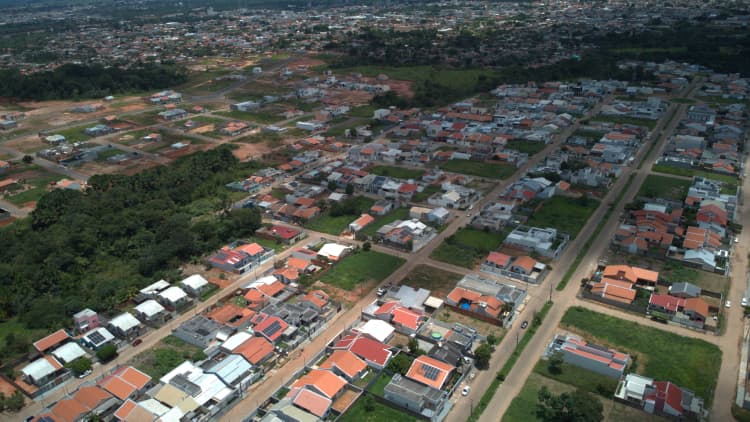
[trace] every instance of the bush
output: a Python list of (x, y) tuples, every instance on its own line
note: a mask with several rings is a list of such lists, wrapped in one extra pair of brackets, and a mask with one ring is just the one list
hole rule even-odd
[(91, 370), (92, 366), (91, 360), (85, 357), (81, 357), (67, 364), (66, 367), (70, 369), (75, 376), (79, 376), (83, 374), (87, 371)]
[(96, 356), (99, 361), (105, 363), (110, 361), (117, 356), (117, 347), (112, 344), (108, 344), (96, 351)]

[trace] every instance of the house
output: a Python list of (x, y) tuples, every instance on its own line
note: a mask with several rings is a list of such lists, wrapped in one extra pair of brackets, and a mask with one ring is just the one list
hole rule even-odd
[(553, 228), (538, 228), (534, 227), (518, 226), (509, 234), (503, 242), (506, 245), (519, 248), (528, 251), (532, 251), (549, 258), (557, 258), (569, 240), (569, 236), (565, 234), (559, 233)]
[(70, 340), (70, 337), (65, 330), (61, 329), (33, 343), (34, 348), (40, 353), (43, 354), (49, 350), (62, 344)]
[(64, 366), (52, 356), (44, 356), (32, 362), (21, 369), (22, 376), (25, 382), (32, 384), (38, 387), (42, 387), (53, 380), (64, 372), (65, 370)]
[(122, 339), (131, 340), (140, 335), (143, 327), (140, 321), (131, 314), (126, 312), (117, 316), (109, 321), (107, 328), (114, 335)]
[(344, 378), (338, 376), (331, 371), (323, 369), (314, 369), (297, 379), (290, 387), (290, 393), (298, 389), (306, 388), (316, 392), (332, 400), (336, 398), (341, 394), (348, 383)]
[(353, 353), (347, 350), (335, 350), (320, 366), (321, 369), (325, 369), (333, 371), (335, 374), (346, 379), (350, 383), (360, 378), (367, 369), (367, 364)]
[(186, 342), (202, 349), (206, 349), (217, 340), (223, 337), (228, 338), (232, 330), (225, 327), (221, 324), (202, 315), (198, 315), (181, 324), (173, 331), (172, 335)]
[(98, 386), (120, 400), (123, 401), (130, 399), (134, 399), (144, 394), (151, 385), (151, 377), (135, 368), (131, 366), (121, 366), (116, 369), (109, 375), (97, 382)]
[(82, 344), (91, 349), (96, 350), (107, 344), (110, 344), (116, 337), (111, 333), (104, 327), (99, 327), (84, 334), (81, 338)]
[(368, 214), (361, 214), (361, 216), (354, 221), (348, 225), (348, 228), (351, 232), (356, 233), (369, 225), (374, 222), (375, 218)]
[(668, 294), (651, 294), (647, 310), (650, 315), (659, 317), (666, 320), (670, 320), (690, 327), (702, 329), (704, 326), (707, 318), (709, 318), (709, 305), (702, 298), (698, 297), (685, 298), (673, 296)]
[(188, 117), (188, 113), (186, 110), (179, 108), (165, 110), (158, 113), (158, 116), (164, 120), (169, 121), (182, 119)]
[(118, 400), (108, 392), (95, 385), (90, 386), (83, 386), (79, 388), (73, 396), (72, 399), (81, 404), (87, 409), (87, 413), (89, 412), (94, 415), (103, 416), (112, 413), (119, 404)]
[(224, 271), (242, 274), (256, 266), (261, 264), (271, 258), (275, 253), (274, 249), (264, 247), (257, 243), (253, 243), (235, 242), (237, 243), (224, 247), (208, 259), (208, 264)]
[(0, 160), (0, 175), (1, 175), (7, 172), (10, 168), (10, 163), (6, 161)]
[(707, 415), (702, 398), (696, 396), (694, 392), (680, 387), (668, 381), (657, 381), (631, 372), (619, 383), (614, 396), (619, 399), (636, 405), (648, 413), (666, 416), (678, 419), (702, 419)]
[(612, 301), (624, 304), (632, 304), (635, 300), (637, 293), (633, 288), (633, 284), (628, 281), (612, 279), (612, 278), (603, 277), (599, 282), (590, 282), (589, 285), (591, 294), (598, 296), (606, 300)]
[(273, 356), (274, 345), (263, 337), (255, 336), (248, 339), (232, 350), (232, 353), (242, 355), (247, 361), (256, 366), (261, 364)]
[(281, 339), (285, 331), (289, 328), (289, 324), (279, 317), (271, 316), (264, 319), (259, 323), (253, 327), (255, 333), (262, 336), (274, 344)]
[(478, 314), (479, 315), (495, 319), (500, 319), (503, 311), (504, 302), (494, 296), (468, 289), (463, 287), (457, 286), (450, 292), (446, 298), (446, 303), (455, 307)]
[(79, 358), (87, 356), (86, 351), (77, 344), (79, 343), (72, 342), (68, 342), (63, 345), (56, 348), (51, 353), (61, 364), (66, 365)]
[(683, 261), (687, 262), (704, 270), (714, 272), (717, 268), (716, 255), (712, 252), (701, 247), (700, 249), (686, 250), (683, 256)]
[(442, 413), (448, 397), (447, 393), (432, 387), (412, 380), (397, 373), (384, 388), (384, 398), (387, 400), (407, 409), (420, 413), (431, 420)]
[(548, 347), (547, 352), (547, 356), (557, 352), (561, 353), (565, 362), (603, 375), (618, 379), (622, 377), (627, 366), (630, 362), (630, 358), (627, 354), (595, 344), (590, 343), (577, 336), (561, 334), (556, 336)]
[(133, 299), (137, 304), (148, 299), (158, 299), (158, 294), (166, 289), (170, 287), (170, 283), (162, 279), (140, 290), (138, 295)]
[(195, 274), (186, 278), (179, 283), (182, 287), (185, 292), (190, 295), (194, 297), (200, 297), (202, 293), (210, 289), (209, 282), (203, 277), (199, 274)]
[[(288, 395), (291, 399), (293, 404), (299, 408), (319, 418), (318, 420), (326, 420), (333, 402), (331, 399), (310, 389), (303, 388), (295, 391)], [(286, 418), (290, 418), (290, 415), (285, 414)], [(293, 416), (291, 416), (295, 420), (299, 420)]]
[(345, 256), (353, 249), (349, 246), (333, 243), (327, 243), (318, 251), (317, 255), (332, 261), (338, 261)]
[(202, 368), (189, 361), (185, 361), (160, 379), (161, 384), (170, 385), (187, 394), (192, 400), (189, 399), (193, 408), (201, 407), (205, 409), (208, 414), (214, 415), (226, 407), (231, 402), (237, 398), (238, 391), (225, 383), (214, 373), (207, 372)]
[(368, 365), (378, 369), (383, 369), (394, 354), (394, 352), (390, 346), (356, 332), (350, 332), (336, 341), (332, 347), (333, 351), (341, 349), (350, 351), (365, 361)]
[(155, 300), (151, 299), (136, 306), (134, 309), (135, 316), (141, 321), (145, 323), (160, 324), (165, 322), (168, 314), (165, 308)]
[(234, 303), (229, 302), (206, 313), (207, 318), (234, 329), (246, 328), (250, 323), (250, 319), (255, 315), (254, 311), (247, 308), (238, 306)]
[(680, 282), (674, 283), (669, 287), (669, 295), (682, 298), (690, 298), (699, 297), (701, 294), (701, 288), (690, 283), (686, 282)]
[(223, 358), (223, 359), (204, 368), (206, 373), (216, 375), (225, 384), (234, 388), (239, 387), (243, 381), (249, 382), (253, 365), (249, 363), (245, 358), (239, 355), (233, 354)]
[(451, 374), (456, 368), (453, 366), (425, 355), (421, 355), (415, 359), (406, 374), (406, 377), (423, 384), (439, 390), (445, 385)]
[(638, 267), (623, 265), (607, 265), (602, 272), (602, 277), (625, 281), (634, 284), (651, 287), (655, 287), (659, 277), (659, 273), (657, 272)]
[(182, 308), (186, 306), (190, 303), (190, 299), (185, 291), (176, 286), (172, 286), (160, 292), (157, 296), (157, 300), (163, 305), (168, 308), (173, 310), (177, 310)]
[(310, 307), (320, 312), (328, 305), (330, 299), (328, 294), (321, 290), (314, 290), (309, 292), (300, 299), (300, 304), (305, 306)]
[(270, 239), (288, 245), (294, 244), (303, 239), (307, 235), (303, 231), (290, 227), (277, 225), (273, 225), (269, 227), (264, 227), (254, 233), (259, 237)]

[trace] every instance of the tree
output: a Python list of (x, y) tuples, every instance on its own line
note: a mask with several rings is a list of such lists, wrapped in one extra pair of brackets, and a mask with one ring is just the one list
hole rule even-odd
[(558, 374), (562, 373), (562, 367), (564, 360), (562, 352), (556, 351), (549, 356), (548, 363), (548, 369), (550, 373), (554, 374)]
[(375, 405), (373, 400), (371, 396), (368, 395), (364, 397), (364, 408), (366, 412), (371, 412), (375, 410)]
[(492, 334), (487, 336), (487, 343), (493, 346), (499, 343), (499, 338)]
[(23, 408), (25, 404), (25, 398), (23, 394), (19, 390), (15, 390), (15, 392), (9, 397), (4, 400), (5, 408), (11, 411), (17, 412)]
[(544, 421), (557, 422), (597, 422), (603, 420), (603, 407), (600, 401), (598, 400), (588, 392), (578, 389), (572, 392), (563, 393), (558, 396), (551, 393), (547, 387), (544, 386), (539, 390), (536, 414), (538, 418)]
[(34, 159), (33, 156), (29, 155), (24, 155), (22, 159), (23, 163), (28, 164), (32, 163)]
[(79, 376), (83, 374), (87, 371), (91, 370), (92, 366), (91, 360), (85, 357), (81, 357), (67, 364), (66, 367), (70, 369), (75, 376)]
[(351, 184), (347, 184), (345, 189), (345, 193), (348, 195), (352, 195), (354, 192), (354, 186)]
[(408, 344), (409, 353), (413, 355), (420, 355), (424, 354), (424, 351), (419, 348), (419, 346), (418, 341), (414, 338), (410, 338)]
[(96, 353), (96, 357), (102, 362), (107, 362), (113, 359), (117, 354), (117, 347), (112, 344), (108, 344), (101, 347)]
[(329, 191), (334, 192), (336, 191), (337, 187), (338, 187), (336, 182), (332, 180), (327, 183), (327, 187)]
[(483, 343), (475, 350), (475, 363), (477, 368), (481, 369), (485, 369), (489, 367), (489, 364), (493, 350), (492, 346), (488, 343)]
[(365, 252), (370, 250), (371, 248), (371, 244), (369, 241), (365, 241), (362, 246), (362, 250), (365, 251)]
[(401, 375), (405, 375), (412, 363), (412, 359), (408, 356), (403, 353), (400, 353), (391, 359), (387, 366), (387, 369), (395, 373), (400, 373)]

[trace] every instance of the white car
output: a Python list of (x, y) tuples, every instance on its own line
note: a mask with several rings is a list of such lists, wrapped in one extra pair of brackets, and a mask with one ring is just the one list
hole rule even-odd
[(744, 298), (744, 296), (741, 300), (741, 306), (745, 307), (749, 305), (750, 303), (750, 301), (748, 301), (748, 298)]
[(734, 239), (734, 243), (739, 243), (739, 237), (735, 237)]
[(727, 300), (726, 302), (725, 300), (725, 308), (730, 308), (731, 306), (731, 301)]
[(462, 396), (467, 396), (469, 393), (471, 389), (470, 386), (466, 386), (462, 389), (462, 393), (461, 391)]

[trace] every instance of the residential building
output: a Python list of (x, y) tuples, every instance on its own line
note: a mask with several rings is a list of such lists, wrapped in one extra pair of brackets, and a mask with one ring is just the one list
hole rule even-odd
[(432, 421), (440, 420), (437, 418), (443, 413), (448, 396), (446, 392), (412, 380), (397, 373), (386, 386), (384, 390), (384, 398), (402, 407), (422, 414)]
[(439, 390), (443, 387), (448, 380), (451, 374), (456, 368), (446, 363), (425, 355), (421, 355), (415, 359), (407, 372), (405, 376), (410, 379)]
[(350, 351), (346, 350), (335, 350), (320, 366), (321, 369), (325, 369), (333, 371), (335, 374), (345, 379), (350, 383), (360, 378), (366, 370), (367, 366), (366, 362)]
[(508, 246), (517, 247), (527, 251), (532, 251), (549, 258), (557, 258), (566, 245), (569, 239), (569, 235), (560, 233), (555, 228), (538, 228), (534, 227), (518, 226), (506, 238), (503, 243)]
[(134, 309), (135, 316), (141, 321), (145, 323), (160, 324), (166, 320), (168, 314), (165, 308), (155, 300), (150, 299), (136, 306)]
[(199, 274), (195, 274), (186, 278), (179, 283), (182, 287), (185, 292), (194, 297), (200, 297), (203, 292), (207, 291), (211, 287), (208, 281), (203, 277)]
[(547, 352), (547, 356), (557, 352), (561, 353), (565, 362), (603, 375), (619, 379), (623, 375), (626, 368), (630, 362), (630, 358), (627, 354), (595, 344), (590, 343), (577, 336), (571, 335), (561, 334), (556, 336), (548, 347)]
[(264, 247), (257, 243), (237, 242), (233, 244), (225, 247), (209, 258), (208, 263), (212, 266), (220, 269), (224, 271), (242, 274), (266, 261), (274, 256), (275, 252), (273, 249)]
[(43, 354), (52, 349), (58, 346), (63, 344), (71, 339), (67, 332), (61, 329), (33, 343), (34, 348), (40, 353)]
[(122, 339), (131, 340), (137, 337), (141, 334), (143, 327), (140, 321), (131, 314), (126, 312), (117, 316), (109, 321), (107, 328), (114, 335)]
[(172, 335), (186, 342), (202, 349), (206, 349), (216, 341), (222, 338), (227, 339), (233, 330), (225, 327), (221, 324), (202, 315), (198, 315), (181, 324), (174, 330)]
[(73, 321), (75, 328), (78, 333), (83, 333), (100, 326), (100, 323), (98, 314), (92, 310), (88, 308), (80, 311), (73, 315)]
[(104, 327), (99, 327), (88, 332), (84, 334), (81, 338), (81, 342), (87, 347), (94, 350), (97, 350), (103, 346), (110, 343), (114, 341), (115, 336), (111, 333)]
[(618, 399), (634, 404), (642, 408), (645, 412), (680, 419), (685, 418), (692, 419), (696, 418), (700, 420), (706, 417), (708, 413), (704, 406), (704, 402), (702, 398), (696, 396), (694, 392), (678, 386), (668, 381), (657, 381), (631, 372), (619, 383), (614, 396)]

